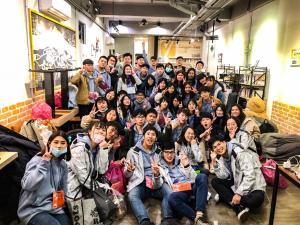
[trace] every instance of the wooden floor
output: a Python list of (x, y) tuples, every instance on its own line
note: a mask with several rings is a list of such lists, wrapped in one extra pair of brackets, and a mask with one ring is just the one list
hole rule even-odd
[[(288, 188), (284, 190), (278, 190), (277, 204), (275, 214), (274, 225), (300, 225), (300, 190), (291, 183), (290, 182)], [(214, 225), (231, 225), (240, 224), (236, 216), (234, 211), (222, 203), (215, 203), (213, 199), (210, 199), (207, 206), (207, 210), (209, 219), (214, 222)], [(268, 225), (269, 216), (272, 194), (272, 187), (267, 187), (267, 194), (265, 198), (265, 201), (262, 207), (251, 213), (249, 219), (242, 224), (246, 225)], [(151, 218), (153, 222), (157, 225), (159, 225), (161, 221), (160, 203), (156, 200), (151, 200), (146, 202), (147, 208)], [(136, 219), (134, 217), (130, 212), (126, 217), (119, 221), (114, 222), (113, 225), (137, 225)], [(213, 197), (215, 193), (214, 190), (210, 187), (211, 192)], [(183, 219), (180, 224), (185, 225), (186, 220)]]

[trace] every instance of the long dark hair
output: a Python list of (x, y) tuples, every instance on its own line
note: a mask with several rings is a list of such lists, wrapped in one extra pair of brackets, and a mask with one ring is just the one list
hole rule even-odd
[(136, 83), (132, 75), (128, 76), (125, 74), (125, 70), (127, 66), (128, 67), (132, 68), (131, 65), (127, 64), (125, 66), (124, 64), (123, 71), (121, 78), (123, 82), (123, 83), (128, 84), (131, 82), (133, 84), (135, 84)]
[(109, 108), (106, 112), (104, 120), (104, 122), (108, 122), (107, 119), (107, 114), (112, 111), (115, 111), (116, 113), (116, 120), (115, 121), (119, 122), (119, 116), (116, 108)]
[[(145, 87), (146, 89), (151, 88), (153, 88), (155, 85), (155, 77), (152, 75), (150, 74), (146, 77), (145, 82)], [(153, 80), (153, 84), (151, 86), (148, 84), (148, 80), (151, 79)]]
[[(240, 131), (241, 124), (240, 120), (236, 117), (231, 116), (231, 117), (228, 118), (226, 122), (230, 119), (234, 120), (235, 121), (237, 125), (237, 129), (235, 134), (236, 136), (236, 133)], [(226, 128), (225, 131), (226, 129), (225, 133), (225, 137), (226, 141), (230, 141), (229, 131), (227, 127), (227, 123), (225, 127)]]
[[(132, 113), (132, 101), (129, 97), (128, 95), (124, 95), (120, 100), (120, 102), (119, 106), (122, 112), (122, 117), (124, 118), (128, 117), (127, 116), (128, 110), (131, 115)], [(127, 109), (123, 103), (125, 97), (128, 97), (130, 101), (130, 104)]]
[(193, 88), (193, 86), (191, 82), (186, 82), (183, 84), (182, 93), (183, 100), (187, 94), (188, 95), (189, 95), (191, 99), (194, 98), (195, 94), (192, 90), (190, 90), (192, 91), (188, 94), (185, 92), (185, 87), (188, 85), (192, 86), (190, 87)]
[[(186, 76), (186, 80), (192, 84), (193, 87), (196, 83), (196, 70), (193, 68), (189, 68), (187, 71)], [(194, 78), (193, 79), (189, 79), (188, 75), (190, 71), (193, 71), (194, 73)]]
[[(223, 134), (225, 131), (225, 129), (228, 116), (227, 114), (226, 107), (224, 104), (219, 104), (221, 105), (218, 105), (214, 111), (216, 118), (213, 123), (218, 131), (219, 132), (220, 130)], [(221, 108), (222, 112), (223, 110), (223, 115), (222, 117), (218, 117), (216, 116), (216, 112), (218, 108)]]
[[(59, 136), (65, 139), (65, 140), (67, 144), (67, 152), (65, 156), (63, 156), (59, 157), (60, 160), (65, 159), (67, 160), (65, 161), (69, 161), (71, 158), (70, 148), (70, 144), (68, 140), (68, 138), (65, 132), (60, 130), (56, 130), (58, 131), (54, 131), (49, 138), (47, 143), (46, 145), (49, 151), (50, 149), (50, 145), (53, 140), (57, 137)], [(47, 149), (43, 148), (40, 154), (40, 155), (44, 155), (46, 150)]]
[(242, 124), (244, 120), (245, 120), (246, 116), (244, 113), (242, 107), (238, 104), (236, 103), (232, 105), (229, 112), (230, 116), (232, 116), (231, 113), (233, 107), (235, 106), (239, 109), (240, 113), (240, 115), (238, 117), (239, 120)]
[(182, 145), (182, 144), (186, 145), (190, 145), (185, 138), (185, 134), (188, 129), (192, 129), (194, 133), (196, 139), (196, 134), (195, 130), (191, 127), (190, 126), (186, 126), (182, 131), (177, 141), (178, 144)]

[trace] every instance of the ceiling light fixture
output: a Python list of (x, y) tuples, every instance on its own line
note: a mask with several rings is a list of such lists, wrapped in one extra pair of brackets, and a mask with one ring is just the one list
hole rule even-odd
[(139, 26), (144, 26), (148, 24), (148, 23), (146, 19), (142, 19), (139, 23)]

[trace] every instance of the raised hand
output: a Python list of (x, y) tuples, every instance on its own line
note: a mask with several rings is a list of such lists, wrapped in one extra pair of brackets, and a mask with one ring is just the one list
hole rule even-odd
[(135, 170), (135, 166), (133, 160), (126, 160), (125, 162), (127, 165), (127, 171), (129, 172), (133, 172)]
[(95, 104), (94, 104), (91, 111), (90, 111), (89, 115), (91, 118), (95, 118), (96, 113), (97, 113)]
[(181, 152), (179, 156), (180, 160), (180, 164), (184, 167), (188, 166), (189, 164), (189, 160), (187, 154), (186, 154), (182, 152)]
[(155, 177), (158, 177), (160, 175), (158, 163), (154, 160), (156, 159), (151, 159), (151, 166), (152, 172)]
[(49, 152), (48, 147), (49, 146), (45, 145), (45, 152), (43, 156), (42, 155), (42, 160), (49, 161), (52, 159), (52, 154)]

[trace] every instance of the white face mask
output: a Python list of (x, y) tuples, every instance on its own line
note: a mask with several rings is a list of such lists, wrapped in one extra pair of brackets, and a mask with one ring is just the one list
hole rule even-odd
[(94, 134), (92, 140), (97, 144), (101, 143), (105, 138), (103, 135), (99, 134)]

